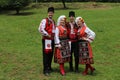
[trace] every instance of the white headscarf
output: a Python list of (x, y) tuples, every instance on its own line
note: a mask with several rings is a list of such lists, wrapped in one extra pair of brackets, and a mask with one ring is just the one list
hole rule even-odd
[(57, 26), (61, 25), (60, 24), (60, 21), (65, 18), (67, 17), (64, 15), (62, 15), (58, 18), (57, 22)]
[(85, 23), (83, 18), (79, 16), (80, 17), (76, 17), (75, 21), (78, 26), (77, 22), (80, 21), (84, 24), (83, 25), (87, 27), (86, 23)]

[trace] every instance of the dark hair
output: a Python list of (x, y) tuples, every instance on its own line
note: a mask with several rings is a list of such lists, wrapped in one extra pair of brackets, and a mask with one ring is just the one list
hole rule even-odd
[(48, 10), (48, 12), (53, 12), (54, 14), (54, 7), (49, 7)]
[(75, 17), (75, 12), (74, 11), (70, 11), (69, 14), (69, 18), (71, 16)]

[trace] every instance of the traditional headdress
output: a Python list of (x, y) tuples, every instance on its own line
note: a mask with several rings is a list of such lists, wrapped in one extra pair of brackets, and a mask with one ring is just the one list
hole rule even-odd
[(60, 24), (60, 21), (65, 18), (67, 17), (64, 15), (62, 15), (58, 18), (57, 22), (57, 26), (61, 25)]
[(83, 18), (81, 17), (77, 17), (75, 20), (75, 21), (78, 26), (77, 22), (80, 21), (84, 24), (83, 25), (87, 26), (86, 23), (85, 23)]

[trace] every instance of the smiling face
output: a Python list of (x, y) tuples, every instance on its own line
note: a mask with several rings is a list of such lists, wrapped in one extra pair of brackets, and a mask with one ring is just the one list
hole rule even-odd
[(54, 14), (51, 10), (49, 13), (48, 11), (48, 17), (52, 19), (52, 18)]
[(80, 21), (82, 20), (79, 20), (78, 19), (77, 24), (80, 28), (81, 26), (82, 28), (83, 22)]
[(74, 22), (75, 18), (74, 16), (70, 16), (70, 22)]
[(63, 26), (65, 25), (65, 18), (63, 18), (62, 20), (61, 18), (60, 25)]

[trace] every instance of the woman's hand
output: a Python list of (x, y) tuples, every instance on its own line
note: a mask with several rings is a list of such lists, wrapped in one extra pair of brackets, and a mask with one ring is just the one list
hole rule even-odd
[(60, 50), (62, 46), (59, 44), (58, 47)]
[(82, 37), (82, 40), (87, 40), (87, 38), (86, 37)]
[(54, 46), (58, 48), (61, 49), (62, 45), (61, 47), (61, 44), (58, 44)]

